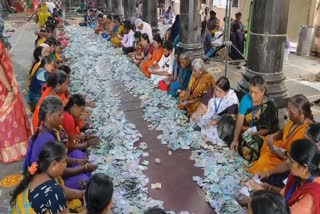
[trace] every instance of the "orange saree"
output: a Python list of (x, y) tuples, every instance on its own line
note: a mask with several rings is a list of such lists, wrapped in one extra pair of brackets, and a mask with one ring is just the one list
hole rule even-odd
[(16, 81), (12, 64), (5, 50), (5, 47), (3, 41), (0, 41), (0, 63), (4, 71), (6, 77), (8, 81), (11, 85), (16, 95), (15, 101), (11, 101), (10, 96), (8, 96), (8, 90), (0, 80), (0, 162), (7, 163), (13, 162), (22, 159), (25, 155), (27, 151), (29, 138), (32, 134), (32, 131), (30, 125), (25, 107), (23, 102), (18, 83)]
[[(51, 87), (46, 87), (42, 94), (41, 98), (40, 98), (36, 107), (32, 118), (32, 122), (34, 131), (38, 128), (39, 124), (39, 119), (38, 115), (39, 113), (40, 107), (42, 103), (45, 98), (51, 95), (52, 89)], [(63, 103), (64, 107), (67, 104), (68, 100), (68, 98), (64, 95), (66, 94), (60, 94), (59, 97)]]
[(153, 57), (149, 60), (142, 63), (141, 62), (140, 68), (142, 72), (146, 75), (146, 77), (150, 78), (151, 76), (150, 71), (149, 73), (148, 68), (154, 64), (154, 62), (159, 62), (163, 54), (163, 49), (161, 48), (157, 48), (159, 49), (154, 49), (152, 56)]
[[(270, 149), (266, 142), (267, 137), (265, 137), (262, 148), (261, 147), (260, 155), (259, 159), (251, 164), (252, 165), (248, 168), (248, 172), (255, 174), (262, 171), (268, 171), (270, 170), (284, 161), (284, 160), (279, 159)], [(306, 130), (308, 127), (312, 122), (310, 119), (306, 119), (303, 124), (299, 125), (296, 129), (292, 129), (293, 122), (289, 121), (284, 128), (283, 132), (283, 136), (282, 140), (275, 141), (274, 144), (275, 147), (282, 148), (289, 152), (291, 145), (294, 141), (301, 139), (304, 139), (305, 134)]]

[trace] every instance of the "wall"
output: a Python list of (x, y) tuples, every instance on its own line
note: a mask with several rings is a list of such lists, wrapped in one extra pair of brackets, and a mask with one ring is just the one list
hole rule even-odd
[(290, 3), (289, 15), (288, 24), (288, 31), (287, 31), (290, 41), (295, 42), (298, 40), (299, 28), (300, 25), (313, 25), (314, 14), (315, 10), (315, 6), (316, 0), (302, 0), (304, 1), (298, 0), (291, 0)]
[[(316, 4), (316, 0), (290, 0), (289, 16), (288, 27), (288, 31), (287, 31), (290, 41), (296, 42), (298, 38), (299, 28), (300, 25), (313, 25), (313, 22)], [(233, 8), (231, 13), (233, 18), (235, 13), (240, 12), (243, 14), (242, 22), (247, 26), (247, 21), (249, 16), (249, 12), (250, 4), (251, 0), (239, 0), (239, 8)], [(213, 10), (217, 13), (217, 17), (221, 20), (221, 27), (223, 27), (223, 23), (222, 21), (225, 15), (225, 9), (221, 8), (213, 7)]]

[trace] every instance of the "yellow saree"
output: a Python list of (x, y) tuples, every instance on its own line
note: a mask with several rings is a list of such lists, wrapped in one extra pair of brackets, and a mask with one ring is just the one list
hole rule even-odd
[[(31, 204), (29, 200), (29, 186), (28, 188), (17, 196), (15, 204), (9, 208), (9, 214), (36, 214), (36, 212), (32, 209)], [(78, 212), (79, 214), (83, 209), (82, 203), (79, 199), (75, 199), (71, 201), (69, 201), (67, 202), (67, 206), (70, 210), (74, 210)], [(57, 176), (56, 181), (60, 186), (64, 186), (64, 182), (62, 178)]]
[(121, 40), (116, 36), (122, 35), (124, 30), (124, 26), (122, 24), (121, 27), (120, 25), (116, 34), (115, 33), (116, 37), (115, 35), (111, 40), (111, 43), (114, 45), (119, 45), (121, 44)]

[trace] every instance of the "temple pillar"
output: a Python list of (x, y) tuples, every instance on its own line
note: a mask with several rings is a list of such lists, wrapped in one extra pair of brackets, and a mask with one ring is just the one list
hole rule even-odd
[(153, 1), (147, 0), (143, 0), (143, 20), (151, 25), (153, 34), (157, 34), (159, 30), (158, 27), (158, 19), (157, 21), (158, 16), (157, 12), (158, 0), (151, 0)]
[(124, 13), (125, 19), (130, 20), (131, 17), (135, 16), (136, 12), (136, 7), (135, 0), (123, 0), (123, 1), (122, 5), (123, 3)]
[(248, 83), (254, 75), (261, 75), (266, 81), (268, 85), (268, 96), (276, 100), (280, 101), (287, 96), (287, 89), (284, 82), (286, 80), (282, 70), (283, 66), (285, 42), (286, 38), (289, 9), (289, 0), (260, 0), (258, 1), (254, 1), (253, 6), (253, 10), (250, 40), (249, 46), (247, 67), (242, 80), (239, 84), (239, 87), (241, 94), (247, 93), (249, 91), (249, 87)]
[(105, 10), (106, 8), (106, 1), (104, 0), (97, 0), (97, 9), (101, 10), (101, 9)]
[(180, 43), (177, 45), (180, 47), (185, 51), (189, 51), (193, 57), (196, 57), (203, 58), (203, 47), (201, 43), (201, 34), (200, 13), (199, 15), (201, 5), (200, 1), (196, 0), (184, 0), (182, 5), (181, 3), (180, 7), (181, 25)]
[(122, 0), (112, 0), (112, 13), (113, 15), (117, 15), (122, 19), (124, 16), (124, 12), (122, 2)]
[(105, 0), (106, 8), (106, 12), (108, 15), (112, 13), (112, 0)]

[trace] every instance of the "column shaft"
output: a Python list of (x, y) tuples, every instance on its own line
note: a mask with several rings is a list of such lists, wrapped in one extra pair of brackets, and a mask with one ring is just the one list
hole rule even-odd
[(241, 91), (246, 92), (248, 91), (248, 82), (251, 78), (253, 76), (258, 74), (264, 77), (269, 87), (268, 96), (275, 98), (284, 98), (287, 94), (287, 90), (284, 82), (285, 78), (282, 71), (283, 67), (284, 50), (287, 28), (289, 9), (289, 0), (260, 0), (258, 1), (254, 1), (252, 22), (249, 47), (247, 68), (243, 79), (239, 85)]
[(184, 0), (183, 4), (180, 5), (181, 24), (181, 28), (180, 41), (179, 46), (185, 50), (186, 51), (190, 51), (194, 57), (198, 57), (202, 58), (203, 56), (203, 48), (201, 42), (201, 34), (200, 13), (199, 15), (201, 5), (200, 1), (196, 0)]

